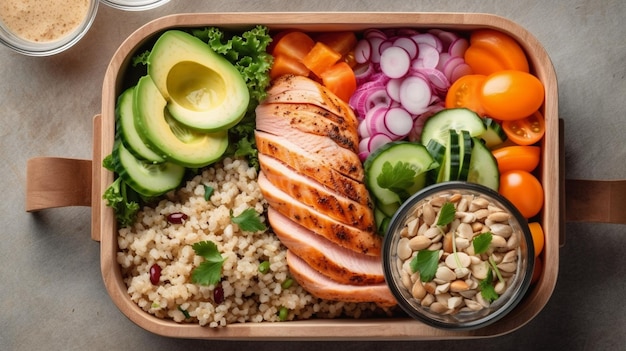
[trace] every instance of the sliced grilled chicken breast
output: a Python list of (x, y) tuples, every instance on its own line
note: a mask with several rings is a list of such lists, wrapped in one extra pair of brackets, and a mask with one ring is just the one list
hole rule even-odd
[(264, 103), (306, 103), (315, 105), (325, 109), (336, 115), (346, 117), (346, 123), (353, 124), (353, 128), (357, 128), (358, 121), (353, 111), (348, 104), (332, 93), (322, 85), (307, 77), (290, 75), (286, 75), (276, 79), (267, 91), (268, 95)]
[(342, 284), (365, 285), (383, 283), (384, 279), (382, 264), (379, 257), (364, 255), (344, 248), (301, 226), (270, 207), (268, 211), (268, 220), (275, 233), (284, 245), (313, 268), (331, 279)]
[(338, 221), (307, 206), (290, 196), (272, 184), (263, 173), (260, 171), (257, 179), (260, 190), (270, 206), (274, 209), (297, 223), (310, 230), (347, 249), (364, 254), (375, 256), (379, 256), (381, 249), (381, 238), (373, 231), (365, 231)]
[(359, 143), (357, 130), (345, 123), (345, 119), (317, 106), (309, 104), (287, 104), (275, 103), (273, 104), (262, 104), (256, 107), (256, 116), (257, 124), (266, 122), (271, 124), (276, 128), (280, 128), (284, 129), (293, 128), (297, 129), (303, 132), (311, 133), (316, 135), (328, 137), (338, 145), (358, 154), (358, 145)]
[(270, 182), (283, 191), (297, 200), (332, 218), (358, 228), (370, 231), (375, 228), (375, 222), (373, 210), (370, 206), (366, 206), (337, 193), (311, 178), (304, 176), (273, 157), (263, 154), (259, 154), (258, 157), (261, 169)]
[(396, 305), (397, 303), (386, 283), (366, 285), (358, 285), (342, 284), (335, 281), (318, 272), (307, 264), (307, 263), (288, 249), (286, 258), (291, 274), (303, 288), (313, 295), (319, 298), (337, 301), (356, 302), (373, 302), (388, 307)]
[[(255, 133), (256, 142), (259, 153), (271, 156), (279, 160), (300, 173), (314, 179), (340, 194), (360, 203), (368, 206), (372, 205), (369, 193), (361, 180), (356, 180), (344, 174), (349, 172), (341, 172), (334, 168), (347, 168), (341, 165), (341, 161), (333, 158), (326, 159), (318, 155), (313, 155), (284, 138), (257, 130)], [(362, 166), (352, 172), (353, 173), (362, 173)]]

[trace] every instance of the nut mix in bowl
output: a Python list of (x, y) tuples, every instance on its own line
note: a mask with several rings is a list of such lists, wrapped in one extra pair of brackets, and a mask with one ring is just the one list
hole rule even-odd
[(495, 322), (516, 306), (524, 295), (530, 283), (534, 265), (534, 251), (531, 235), (525, 220), (511, 203), (494, 191), (481, 185), (462, 182), (446, 182), (427, 187), (407, 200), (393, 218), (385, 238), (383, 255), (384, 269), (390, 287), (402, 309), (414, 318), (436, 327), (454, 329), (476, 329)]

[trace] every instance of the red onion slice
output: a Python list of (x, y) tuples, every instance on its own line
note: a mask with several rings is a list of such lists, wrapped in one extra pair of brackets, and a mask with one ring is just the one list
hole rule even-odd
[(409, 53), (404, 49), (400, 47), (392, 46), (384, 50), (380, 58), (380, 66), (381, 70), (384, 74), (390, 78), (399, 78), (404, 76), (408, 71), (411, 65), (411, 61)]
[(432, 95), (430, 85), (426, 80), (418, 76), (413, 75), (404, 79), (404, 80), (400, 88), (400, 101), (403, 107), (411, 114), (420, 114), (427, 108), (430, 103)]

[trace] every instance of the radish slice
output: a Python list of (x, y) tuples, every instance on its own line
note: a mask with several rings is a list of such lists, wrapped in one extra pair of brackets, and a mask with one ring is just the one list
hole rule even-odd
[(385, 39), (378, 37), (373, 37), (368, 39), (371, 46), (370, 55), (370, 61), (375, 64), (380, 63), (380, 48), (381, 44), (385, 41)]
[(369, 131), (367, 127), (367, 124), (364, 119), (360, 121), (359, 120), (358, 128), (358, 132), (359, 136), (361, 139), (369, 137), (370, 135)]
[(394, 78), (396, 79), (391, 79), (387, 82), (386, 87), (386, 91), (390, 98), (395, 101), (399, 102), (400, 100), (400, 87), (402, 83), (403, 80), (400, 78)]
[(451, 58), (450, 54), (447, 52), (441, 52), (439, 56), (439, 61), (436, 67), (435, 68), (440, 71), (443, 71), (443, 68), (448, 60)]
[(387, 110), (384, 116), (384, 122), (386, 129), (396, 137), (395, 139), (401, 139), (407, 136), (411, 130), (413, 125), (413, 121), (412, 117), (406, 109), (402, 108), (392, 108)]
[(361, 39), (356, 45), (354, 51), (354, 58), (357, 63), (361, 64), (365, 63), (370, 59), (371, 53), (371, 45), (369, 41), (365, 39)]
[(360, 140), (358, 148), (359, 154), (362, 153), (364, 153), (368, 154), (369, 152), (369, 142), (370, 137), (364, 137)]
[(367, 112), (365, 122), (367, 125), (368, 134), (371, 136), (377, 134), (384, 134), (391, 137), (392, 135), (386, 127), (385, 122), (385, 115), (388, 109), (382, 106), (377, 106)]
[(386, 34), (382, 31), (378, 29), (367, 29), (364, 33), (364, 37), (368, 39), (374, 38), (387, 39), (387, 38)]
[(463, 38), (458, 38), (450, 44), (448, 51), (449, 55), (455, 57), (464, 57), (464, 54), (468, 47), (469, 47), (469, 43), (467, 39)]
[(437, 34), (437, 36), (442, 44), (441, 52), (442, 51), (443, 52), (448, 51), (451, 43), (458, 39), (458, 35), (452, 32), (446, 31), (442, 31)]
[(412, 59), (416, 58), (418, 53), (418, 47), (416, 43), (414, 41), (407, 37), (398, 37), (393, 43), (394, 46), (397, 46), (402, 48), (406, 50), (410, 57)]
[(416, 71), (416, 72), (421, 74), (427, 78), (433, 88), (437, 90), (447, 90), (450, 85), (450, 81), (446, 77), (444, 73), (437, 69), (429, 68), (423, 68)]
[(368, 93), (365, 101), (364, 112), (366, 113), (370, 110), (378, 106), (388, 107), (391, 103), (391, 99), (387, 93), (385, 88), (383, 87)]
[(421, 43), (423, 44), (418, 44), (419, 51), (416, 63), (413, 66), (413, 68), (434, 68), (438, 66), (439, 60), (439, 51), (433, 46), (429, 44), (425, 44)]
[(408, 71), (410, 67), (411, 61), (409, 54), (406, 50), (400, 47), (393, 46), (384, 50), (380, 58), (380, 67), (383, 73), (390, 78), (399, 78), (404, 76)]
[(411, 38), (418, 46), (421, 44), (427, 44), (437, 49), (438, 52), (442, 52), (442, 44), (440, 39), (436, 36), (430, 33), (420, 33), (411, 37)]
[(451, 82), (455, 82), (458, 79), (463, 76), (472, 74), (474, 72), (473, 71), (469, 65), (463, 62), (464, 63), (462, 63), (458, 65), (452, 70), (450, 80)]
[(367, 82), (375, 72), (373, 65), (369, 62), (368, 62), (357, 65), (357, 66), (353, 69), (358, 86), (359, 85), (360, 85)]
[(370, 137), (368, 141), (368, 149), (369, 153), (371, 153), (380, 147), (388, 143), (393, 141), (390, 137), (384, 134), (375, 134)]
[(443, 72), (446, 77), (451, 83), (453, 82), (452, 78), (452, 74), (455, 68), (459, 65), (464, 63), (464, 59), (460, 57), (451, 57), (446, 63), (443, 68)]
[(391, 47), (395, 45), (394, 44), (393, 40), (389, 39), (388, 39), (384, 41), (383, 41), (379, 47), (379, 52), (381, 55), (381, 57), (383, 53), (386, 49)]
[(430, 85), (426, 80), (418, 76), (411, 76), (406, 78), (405, 78), (400, 88), (400, 101), (403, 107), (411, 114), (419, 114), (424, 112), (430, 103), (432, 95)]

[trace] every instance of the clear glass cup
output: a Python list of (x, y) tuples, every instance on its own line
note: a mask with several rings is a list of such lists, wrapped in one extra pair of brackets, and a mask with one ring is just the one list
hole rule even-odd
[(128, 11), (140, 11), (153, 9), (163, 5), (169, 2), (169, 0), (101, 0), (102, 3), (106, 5), (114, 8), (123, 10)]
[[(97, 12), (99, 0), (90, 0), (87, 9), (85, 16), (76, 27), (69, 32), (60, 37), (49, 40), (47, 39), (39, 41), (30, 40), (19, 35), (0, 19), (0, 43), (17, 52), (29, 56), (50, 56), (64, 51), (76, 44), (87, 32), (91, 26), (95, 18)], [(69, 5), (70, 2), (65, 2), (62, 6)], [(41, 0), (39, 4), (45, 3), (45, 0)]]
[[(471, 183), (455, 181), (440, 183), (427, 187), (415, 194), (402, 205), (392, 218), (384, 239), (382, 258), (385, 277), (388, 284), (400, 307), (410, 316), (431, 326), (444, 329), (463, 330), (477, 329), (493, 323), (502, 318), (516, 306), (523, 298), (529, 287), (534, 267), (534, 250), (531, 233), (527, 225), (527, 221), (511, 203), (495, 191), (481, 185)], [(448, 196), (453, 193), (458, 193), (462, 195), (478, 195), (489, 200), (492, 204), (499, 207), (512, 215), (508, 222), (519, 242), (516, 272), (508, 288), (494, 301), (487, 307), (477, 311), (464, 310), (453, 313), (444, 313), (434, 312), (428, 307), (421, 306), (420, 300), (414, 298), (412, 294), (402, 281), (400, 263), (397, 252), (402, 229), (410, 218), (414, 215), (414, 211), (432, 198), (442, 195)]]

